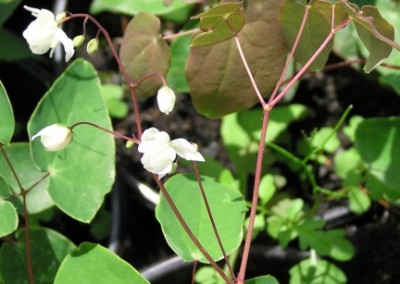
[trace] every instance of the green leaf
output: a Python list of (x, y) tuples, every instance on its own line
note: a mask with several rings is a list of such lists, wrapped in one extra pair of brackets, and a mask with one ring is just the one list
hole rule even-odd
[(331, 263), (327, 261), (320, 259), (316, 260), (314, 264), (309, 258), (292, 267), (289, 272), (290, 274), (290, 279), (289, 283), (292, 284), (306, 283), (309, 284), (343, 284), (347, 282), (347, 279), (344, 273), (338, 267)]
[[(172, 177), (166, 182), (165, 186), (173, 201), (191, 230), (214, 260), (220, 260), (223, 256), (217, 242), (216, 237), (207, 214), (205, 205), (196, 179), (191, 174), (180, 174)], [(214, 220), (226, 253), (229, 254), (238, 248), (242, 240), (244, 215), (246, 211), (245, 203), (241, 194), (234, 190), (223, 185), (208, 177), (202, 177), (202, 181)], [(207, 260), (193, 243), (184, 230), (169, 206), (164, 196), (161, 194), (161, 199), (156, 208), (156, 216), (162, 227), (163, 232), (166, 239), (171, 248), (181, 257), (186, 261), (191, 261), (196, 259), (202, 262), (207, 262)]]
[[(48, 183), (48, 190), (52, 199), (59, 208), (72, 217), (83, 222), (90, 222), (103, 202), (104, 195), (110, 191), (115, 175), (115, 145), (114, 138), (109, 134), (87, 125), (80, 125), (73, 129), (74, 135), (73, 141), (66, 149), (56, 152), (45, 151), (38, 138), (32, 142), (32, 150), (34, 162), (42, 169), (50, 172)], [(112, 128), (110, 120), (101, 92), (100, 83), (96, 71), (90, 63), (82, 60), (75, 60), (56, 81), (42, 99), (35, 110), (28, 124), (28, 129), (30, 137), (45, 127), (58, 122), (68, 126), (78, 122), (87, 121), (108, 129)]]
[(367, 164), (369, 174), (373, 176), (385, 185), (394, 189), (399, 193), (400, 187), (400, 176), (398, 173), (400, 166), (400, 150), (398, 146), (400, 143), (400, 118), (393, 117), (391, 118), (373, 118), (364, 120), (357, 128), (355, 146), (360, 155), (362, 160)]
[(16, 230), (18, 226), (18, 215), (12, 203), (0, 199), (0, 237), (6, 236)]
[(2, 124), (0, 128), (0, 144), (6, 144), (6, 145), (10, 143), (15, 127), (15, 122), (14, 117), (13, 110), (6, 91), (2, 82), (0, 80), (0, 120)]
[(240, 3), (222, 3), (192, 18), (193, 19), (200, 19), (200, 28), (203, 32), (193, 38), (191, 43), (191, 47), (199, 47), (218, 43), (229, 39), (237, 35), (243, 27), (245, 22), (243, 11), (242, 13), (243, 3), (239, 2)]
[[(237, 172), (249, 173), (253, 171), (257, 153), (262, 121), (262, 110), (258, 109), (256, 110), (250, 110), (237, 113), (234, 113), (224, 117), (221, 126), (221, 135), (229, 156), (235, 165)], [(279, 106), (274, 108), (270, 115), (270, 119), (268, 127), (268, 132), (266, 140), (267, 143), (276, 140), (280, 134), (284, 133), (289, 124), (304, 117), (307, 113), (307, 109), (305, 106), (298, 104), (293, 104), (285, 106)]]
[(184, 71), (185, 65), (190, 49), (191, 35), (184, 35), (186, 36), (181, 36), (174, 40), (170, 46), (171, 56), (171, 64), (166, 77), (167, 82), (170, 87), (177, 92), (184, 93), (189, 93), (189, 88), (188, 83)]
[[(306, 1), (286, 0), (282, 7), (280, 20), (281, 20), (283, 30), (288, 46), (292, 47), (296, 38), (304, 16), (305, 10), (308, 9), (308, 16), (294, 56), (297, 61), (304, 65), (318, 49), (330, 33), (331, 29), (331, 24), (319, 10), (315, 5), (306, 5)], [(331, 40), (321, 53), (311, 65), (310, 69), (314, 71), (319, 71), (323, 69), (326, 63), (333, 44)]]
[(340, 2), (343, 7), (351, 18), (352, 18), (358, 34), (370, 54), (364, 67), (364, 71), (368, 74), (370, 72), (391, 54), (392, 46), (400, 50), (400, 46), (394, 42), (394, 29), (380, 14), (377, 8), (370, 6), (363, 6), (360, 11), (357, 5), (341, 0)]
[[(39, 228), (30, 228), (30, 238), (31, 260), (33, 270), (33, 274), (35, 278), (35, 283), (53, 283), (58, 268), (62, 261), (69, 253), (75, 249), (75, 245), (69, 240), (57, 232), (49, 229)], [(5, 243), (1, 248), (0, 253), (0, 273), (5, 283), (29, 283), (29, 280), (26, 259), (26, 253), (25, 230), (19, 230), (16, 235), (18, 244)]]
[(279, 283), (275, 277), (268, 275), (263, 275), (265, 276), (260, 276), (250, 279), (246, 280), (245, 283), (246, 284), (279, 284)]
[[(94, 0), (90, 7), (90, 14), (96, 14), (107, 11), (115, 13), (120, 13), (130, 15), (135, 15), (141, 12), (145, 12), (160, 16), (166, 19), (176, 22), (186, 21), (192, 9), (193, 5), (188, 3), (184, 0), (163, 1), (159, 0), (137, 0), (133, 1), (117, 0)], [(169, 5), (165, 3), (170, 2)]]
[[(15, 171), (18, 175), (19, 180), (23, 188), (27, 190), (38, 183), (27, 195), (26, 197), (26, 201), (28, 212), (32, 214), (41, 212), (55, 205), (54, 204), (47, 191), (46, 187), (48, 180), (45, 172), (40, 171), (33, 163), (28, 143), (13, 143), (9, 146), (3, 147)], [(10, 169), (5, 159), (0, 159), (0, 175), (4, 177), (5, 181), (10, 185), (12, 192), (18, 195), (18, 197), (14, 197), (10, 200), (22, 215), (22, 198), (19, 194), (20, 192), (20, 188), (13, 173)], [(42, 180), (39, 184), (38, 181)]]
[(83, 243), (67, 256), (62, 263), (54, 281), (55, 284), (74, 284), (78, 283), (95, 284), (130, 284), (147, 284), (149, 283), (140, 273), (114, 253), (98, 244), (88, 243)]
[[(321, 148), (328, 153), (332, 153), (337, 150), (337, 149), (340, 145), (340, 142), (336, 134), (332, 135), (334, 129), (330, 127), (322, 127), (312, 136), (311, 145), (314, 148)], [(330, 137), (331, 134), (332, 136)]]
[(198, 269), (196, 273), (195, 278), (196, 283), (203, 284), (222, 284), (226, 283), (217, 272), (213, 267), (207, 266), (203, 266)]
[[(186, 65), (185, 70), (193, 103), (198, 112), (210, 118), (216, 118), (231, 113), (249, 108), (255, 104), (258, 100), (242, 62), (235, 41), (229, 40), (214, 45), (195, 48), (191, 49)], [(248, 0), (245, 15), (245, 25), (238, 36), (251, 71), (262, 94), (266, 97), (272, 91), (280, 75), (286, 60), (286, 48), (278, 19), (281, 1)]]
[(335, 173), (340, 177), (342, 178), (346, 178), (348, 174), (352, 172), (355, 169), (360, 168), (360, 157), (358, 153), (354, 148), (350, 148), (350, 149), (337, 153), (334, 158)]
[(343, 131), (346, 136), (353, 142), (355, 141), (355, 134), (357, 129), (359, 125), (364, 119), (363, 117), (356, 115), (351, 117), (349, 124), (344, 127)]
[(117, 118), (123, 118), (127, 115), (128, 111), (128, 107), (126, 103), (122, 101), (124, 93), (123, 89), (121, 86), (112, 84), (106, 84), (101, 86), (104, 99), (107, 106), (107, 108), (110, 114), (110, 116)]
[[(156, 16), (142, 12), (135, 16), (130, 22), (127, 27), (121, 44), (120, 53), (121, 60), (127, 71), (131, 80), (136, 81), (148, 75), (157, 73), (165, 77), (169, 67), (170, 61), (170, 54), (168, 45), (160, 35), (160, 21)], [(157, 75), (146, 80), (137, 87), (137, 96), (141, 98), (155, 95), (162, 84), (162, 82)]]
[(11, 193), (10, 188), (6, 181), (4, 179), (0, 173), (0, 198), (2, 198), (2, 199), (10, 197)]
[(345, 231), (341, 229), (327, 231), (323, 231), (322, 228), (324, 225), (324, 221), (320, 220), (304, 220), (300, 225), (296, 227), (296, 231), (298, 232), (300, 244), (300, 248), (304, 250), (308, 248), (313, 249), (320, 255), (325, 256), (329, 256), (337, 260), (341, 261), (345, 261), (349, 260), (353, 257), (354, 253), (354, 248), (350, 242), (345, 238)]
[[(13, 11), (17, 8), (21, 1), (22, 0), (4, 0), (0, 2), (0, 28), (8, 18), (12, 15)], [(2, 37), (2, 46), (4, 42)]]
[(371, 205), (371, 201), (367, 194), (360, 189), (359, 187), (354, 186), (349, 188), (349, 205), (352, 212), (359, 214), (361, 214), (365, 212), (369, 209)]
[(268, 174), (261, 178), (259, 189), (259, 199), (261, 200), (261, 204), (263, 205), (267, 204), (270, 199), (272, 198), (276, 191), (276, 187), (274, 183), (274, 176), (270, 174)]

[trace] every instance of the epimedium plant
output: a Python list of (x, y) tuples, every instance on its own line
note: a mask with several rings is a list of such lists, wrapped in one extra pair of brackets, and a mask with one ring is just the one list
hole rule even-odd
[[(131, 137), (113, 131), (99, 76), (93, 66), (83, 59), (75, 59), (53, 84), (38, 104), (27, 125), (30, 141), (23, 143), (11, 142), (15, 126), (13, 111), (4, 86), (0, 86), (1, 147), (0, 174), (0, 234), (5, 240), (0, 251), (0, 281), (7, 283), (149, 283), (135, 268), (101, 245), (85, 242), (76, 247), (68, 238), (51, 229), (33, 225), (31, 220), (35, 214), (55, 206), (73, 219), (87, 223), (92, 221), (110, 190), (115, 178), (115, 138), (127, 140), (127, 147), (137, 147), (144, 168), (149, 172), (162, 194), (155, 213), (168, 244), (183, 260), (207, 263), (212, 267), (211, 283), (279, 283), (270, 274), (247, 280), (246, 274), (252, 240), (258, 233), (265, 232), (284, 248), (297, 238), (300, 250), (309, 250), (309, 256), (289, 270), (292, 283), (346, 283), (346, 275), (328, 259), (345, 262), (353, 257), (354, 249), (342, 229), (324, 230), (325, 221), (317, 216), (321, 202), (348, 199), (351, 211), (362, 215), (373, 201), (395, 202), (399, 197), (400, 182), (396, 173), (400, 159), (394, 145), (400, 141), (398, 118), (365, 119), (354, 116), (343, 130), (352, 145), (339, 153), (340, 143), (337, 136), (351, 109), (347, 109), (333, 128), (324, 127), (306, 135), (293, 153), (280, 145), (279, 138), (289, 124), (307, 115), (307, 107), (299, 104), (277, 105), (306, 72), (322, 70), (334, 45), (333, 38), (351, 24), (368, 52), (364, 67), (364, 72), (371, 72), (389, 56), (393, 48), (399, 50), (392, 27), (373, 6), (358, 6), (347, 1), (299, 0), (269, 1), (249, 0), (244, 2), (230, 1), (213, 4), (192, 18), (200, 23), (198, 27), (169, 37), (160, 37), (161, 22), (154, 14), (174, 17), (173, 12), (181, 11), (178, 21), (184, 21), (190, 13), (190, 4), (175, 0), (170, 6), (161, 5), (151, 13), (135, 6), (135, 15), (126, 28), (119, 53), (115, 47), (108, 33), (95, 18), (87, 14), (63, 13), (57, 16), (45, 9), (25, 7), (35, 18), (23, 33), (33, 54), (44, 54), (62, 44), (67, 62), (71, 60), (77, 47), (85, 42), (87, 25), (94, 25), (100, 32), (86, 44), (88, 54), (94, 53), (99, 47), (100, 34), (104, 37), (116, 61), (130, 95), (136, 130)], [(196, 111), (209, 118), (222, 118), (221, 135), (229, 157), (235, 167), (234, 173), (211, 158), (201, 155), (201, 147), (182, 138), (171, 139), (167, 132), (151, 127), (143, 130), (138, 100), (157, 95), (158, 110), (166, 115), (172, 111), (176, 102), (175, 89), (189, 92)], [(269, 170), (272, 161), (266, 161), (270, 157), (286, 162), (311, 188), (312, 203), (278, 191), (284, 184)], [(319, 185), (313, 169), (315, 164), (326, 164), (334, 154), (334, 172), (341, 180), (340, 191)], [(61, 28), (71, 21), (83, 21), (83, 32), (71, 40)], [(302, 66), (285, 82), (286, 75), (292, 60)], [(99, 0), (93, 4), (93, 10), (116, 9)], [(187, 58), (170, 52), (178, 45), (185, 46)], [(193, 169), (192, 173), (175, 173), (183, 162)], [(244, 197), (250, 194), (252, 198), (248, 207)], [(205, 283), (211, 278), (202, 281), (201, 270), (196, 279)], [(262, 108), (249, 109), (258, 103)], [(177, 39), (169, 47), (168, 40)], [(224, 260), (224, 269), (218, 262)]]

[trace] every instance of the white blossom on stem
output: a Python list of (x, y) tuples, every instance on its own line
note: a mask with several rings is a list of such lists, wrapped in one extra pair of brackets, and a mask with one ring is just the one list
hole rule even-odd
[(56, 20), (54, 14), (50, 11), (46, 9), (40, 9), (24, 6), (25, 9), (31, 12), (36, 19), (32, 22), (28, 26), (23, 33), (23, 36), (27, 41), (31, 50), (35, 54), (43, 54), (51, 49), (50, 54), (51, 58), (56, 48), (60, 42), (63, 46), (65, 51), (65, 58), (66, 62), (70, 60), (74, 53), (74, 46), (73, 42), (65, 33), (59, 26), (59, 24)]
[(47, 151), (58, 151), (63, 149), (69, 145), (72, 140), (72, 134), (71, 129), (61, 124), (53, 124), (42, 129), (36, 134), (32, 136), (31, 141), (39, 137), (41, 138), (41, 142)]
[(169, 114), (173, 109), (175, 104), (176, 98), (176, 96), (174, 92), (171, 88), (167, 86), (162, 86), (158, 91), (157, 96), (157, 100), (158, 106), (160, 111), (166, 114)]
[(138, 149), (139, 152), (143, 154), (141, 161), (145, 169), (152, 173), (157, 174), (159, 179), (172, 171), (173, 167), (173, 163), (177, 155), (187, 160), (196, 161), (205, 161), (203, 156), (198, 152), (195, 146), (186, 140), (181, 138), (177, 139), (171, 141), (168, 134), (153, 127), (144, 131)]

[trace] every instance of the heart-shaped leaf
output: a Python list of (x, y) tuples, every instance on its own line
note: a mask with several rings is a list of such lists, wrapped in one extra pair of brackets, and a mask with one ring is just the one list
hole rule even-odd
[[(306, 9), (308, 9), (308, 16), (297, 47), (294, 56), (296, 60), (302, 64), (305, 64), (317, 50), (328, 36), (331, 30), (331, 23), (326, 18), (326, 13), (325, 15), (320, 12), (326, 10), (325, 5), (319, 4), (319, 6), (313, 5), (307, 5), (306, 1), (286, 0), (282, 7), (280, 20), (281, 20), (283, 31), (287, 42), (289, 46), (293, 46), (294, 43), (299, 31)], [(314, 71), (319, 71), (323, 69), (328, 59), (329, 54), (331, 50), (333, 42), (331, 40), (321, 53), (311, 65), (310, 69)]]
[[(210, 118), (216, 118), (230, 113), (249, 108), (255, 104), (258, 100), (242, 62), (236, 44), (232, 39), (214, 45), (192, 48), (187, 61), (185, 70), (193, 103), (197, 111)], [(272, 91), (282, 71), (286, 58), (286, 48), (280, 24), (278, 20), (281, 1), (248, 0), (245, 15), (245, 25), (238, 35), (246, 58), (260, 90), (265, 97)]]
[(390, 55), (393, 47), (400, 50), (400, 46), (394, 41), (394, 29), (380, 14), (377, 8), (370, 6), (363, 6), (360, 11), (357, 5), (341, 0), (340, 2), (343, 7), (351, 18), (352, 18), (358, 34), (363, 43), (370, 53), (363, 70), (368, 73), (372, 71), (377, 66)]
[[(75, 247), (73, 243), (65, 237), (57, 232), (49, 229), (39, 228), (30, 228), (30, 239), (31, 259), (35, 283), (54, 283), (54, 278), (61, 262)], [(7, 243), (2, 245), (0, 252), (0, 275), (3, 277), (4, 283), (29, 283), (29, 279), (26, 258), (26, 253), (25, 230), (20, 230), (16, 232), (17, 244)]]
[[(165, 76), (168, 70), (170, 61), (170, 55), (169, 48), (167, 44), (160, 35), (160, 20), (152, 14), (141, 12), (134, 17), (130, 22), (127, 27), (121, 44), (120, 53), (121, 60), (127, 71), (131, 80), (137, 80), (151, 74), (159, 74)], [(148, 79), (141, 83), (137, 89), (137, 96), (142, 98), (155, 95), (163, 82), (157, 76)]]
[[(209, 219), (203, 199), (200, 192), (199, 186), (194, 176), (190, 174), (180, 174), (174, 176), (167, 181), (165, 186), (173, 201), (191, 230), (206, 250), (214, 260), (220, 260), (223, 256)], [(223, 185), (208, 177), (202, 177), (202, 182), (210, 207), (216, 226), (226, 253), (229, 254), (239, 247), (242, 239), (244, 215), (246, 211), (245, 204), (243, 198), (239, 192)], [(156, 216), (161, 225), (167, 241), (171, 248), (181, 257), (186, 261), (198, 260), (202, 262), (207, 262), (207, 260), (193, 243), (184, 230), (168, 204), (164, 196), (162, 195), (159, 203), (156, 208)]]
[(243, 5), (240, 1), (239, 3), (223, 3), (214, 7), (209, 10), (194, 17), (191, 19), (200, 19), (200, 29), (204, 32), (194, 37), (191, 43), (191, 47), (196, 47), (214, 44), (231, 38), (237, 35), (239, 31), (244, 27), (245, 18), (242, 9)]
[(55, 284), (74, 284), (78, 283), (95, 284), (103, 283), (122, 284), (149, 284), (149, 282), (137, 271), (131, 266), (112, 252), (98, 244), (88, 243), (82, 243), (78, 248), (68, 255), (62, 263), (54, 281)]
[[(56, 152), (45, 151), (38, 138), (32, 142), (32, 150), (34, 162), (42, 169), (51, 173), (48, 179), (48, 191), (52, 199), (60, 209), (74, 218), (83, 222), (90, 222), (103, 202), (104, 195), (110, 191), (114, 180), (115, 172), (115, 145), (114, 138), (109, 134), (87, 125), (81, 125), (73, 129), (74, 135), (72, 143), (66, 149)], [(90, 63), (82, 60), (75, 60), (57, 80), (41, 100), (34, 112), (28, 124), (28, 130), (31, 137), (45, 127), (56, 123), (60, 123), (69, 126), (75, 123), (85, 121), (93, 123), (108, 129), (112, 128), (110, 119), (101, 92), (100, 82), (95, 69)]]

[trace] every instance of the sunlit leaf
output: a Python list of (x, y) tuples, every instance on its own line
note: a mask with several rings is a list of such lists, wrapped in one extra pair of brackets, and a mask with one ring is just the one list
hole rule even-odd
[[(152, 74), (159, 74), (165, 76), (168, 70), (170, 59), (170, 54), (168, 45), (162, 38), (160, 34), (160, 20), (152, 14), (141, 12), (134, 17), (130, 22), (127, 27), (121, 44), (120, 53), (121, 60), (127, 71), (131, 80), (137, 80)], [(162, 84), (162, 80), (157, 76), (148, 79), (139, 85), (137, 89), (137, 93), (138, 97), (147, 97), (155, 95)]]
[[(254, 105), (258, 100), (240, 57), (234, 40), (228, 40), (217, 44), (191, 49), (186, 65), (186, 73), (193, 103), (197, 111), (210, 118), (216, 118), (234, 112), (246, 109)], [(264, 96), (268, 96), (274, 87), (284, 66), (286, 58), (286, 48), (280, 24), (278, 20), (281, 1), (248, 0), (245, 12), (245, 25), (238, 35), (243, 51), (260, 90)]]
[(18, 215), (15, 208), (14, 208), (13, 204), (7, 201), (0, 199), (0, 237), (2, 237), (11, 233), (17, 229), (18, 223)]
[(315, 262), (310, 259), (306, 259), (291, 268), (289, 272), (290, 274), (290, 279), (289, 283), (292, 284), (306, 283), (309, 284), (318, 284), (322, 283), (327, 284), (343, 284), (347, 282), (346, 275), (338, 267), (331, 263), (327, 261), (318, 258)]
[(279, 284), (279, 283), (275, 277), (268, 275), (263, 275), (265, 276), (260, 276), (250, 279), (246, 280), (245, 283), (246, 284)]
[(237, 35), (243, 27), (245, 20), (242, 10), (243, 6), (242, 2), (237, 3), (223, 3), (216, 6), (201, 14), (191, 18), (194, 19), (200, 19), (200, 29), (204, 32), (194, 37), (191, 43), (191, 47), (198, 47), (213, 44), (227, 40)]
[[(109, 192), (113, 183), (115, 174), (115, 144), (113, 136), (89, 125), (80, 125), (73, 129), (74, 136), (71, 144), (63, 150), (56, 152), (50, 152), (45, 150), (39, 139), (35, 139), (32, 144), (34, 162), (42, 169), (51, 173), (48, 179), (48, 191), (52, 199), (59, 208), (72, 217), (83, 222), (88, 222), (92, 219), (103, 202), (105, 194)], [(69, 126), (75, 123), (85, 121), (94, 123), (107, 129), (111, 129), (111, 122), (101, 93), (100, 82), (96, 71), (90, 63), (82, 60), (75, 60), (63, 73), (44, 96), (33, 113), (28, 125), (28, 130), (31, 137), (45, 127), (56, 123), (60, 123)]]
[(160, 16), (166, 19), (177, 22), (181, 22), (187, 20), (188, 16), (192, 9), (193, 5), (184, 0), (173, 0), (168, 4), (163, 0), (136, 0), (132, 1), (120, 0), (94, 0), (90, 7), (90, 14), (96, 14), (107, 11), (115, 13), (118, 13), (130, 15), (135, 15), (141, 12), (145, 12)]
[(356, 133), (355, 145), (362, 159), (367, 165), (369, 174), (373, 176), (385, 185), (394, 189), (399, 193), (400, 187), (400, 176), (398, 172), (400, 165), (400, 150), (398, 146), (400, 143), (400, 118), (372, 118), (365, 120), (359, 124)]
[[(214, 260), (220, 260), (223, 256), (210, 222), (203, 199), (200, 192), (199, 186), (194, 176), (190, 174), (181, 174), (171, 177), (165, 184), (167, 190), (179, 211), (190, 228), (199, 241)], [(240, 193), (219, 183), (212, 179), (207, 177), (202, 177), (202, 181), (216, 226), (226, 253), (229, 254), (239, 247), (242, 239), (244, 215), (246, 211), (244, 200)], [(207, 262), (207, 260), (193, 243), (184, 230), (169, 206), (163, 194), (160, 201), (156, 208), (156, 216), (162, 227), (163, 232), (166, 239), (171, 248), (181, 257), (188, 262), (196, 259), (202, 262)]]
[(371, 205), (371, 201), (367, 194), (360, 189), (359, 187), (354, 186), (349, 188), (349, 205), (352, 212), (359, 214), (361, 214), (365, 212), (369, 209)]
[(88, 243), (83, 243), (67, 256), (62, 263), (54, 281), (55, 284), (74, 284), (78, 283), (95, 284), (103, 283), (122, 284), (149, 284), (149, 282), (135, 269), (125, 261), (109, 250), (98, 244)]

